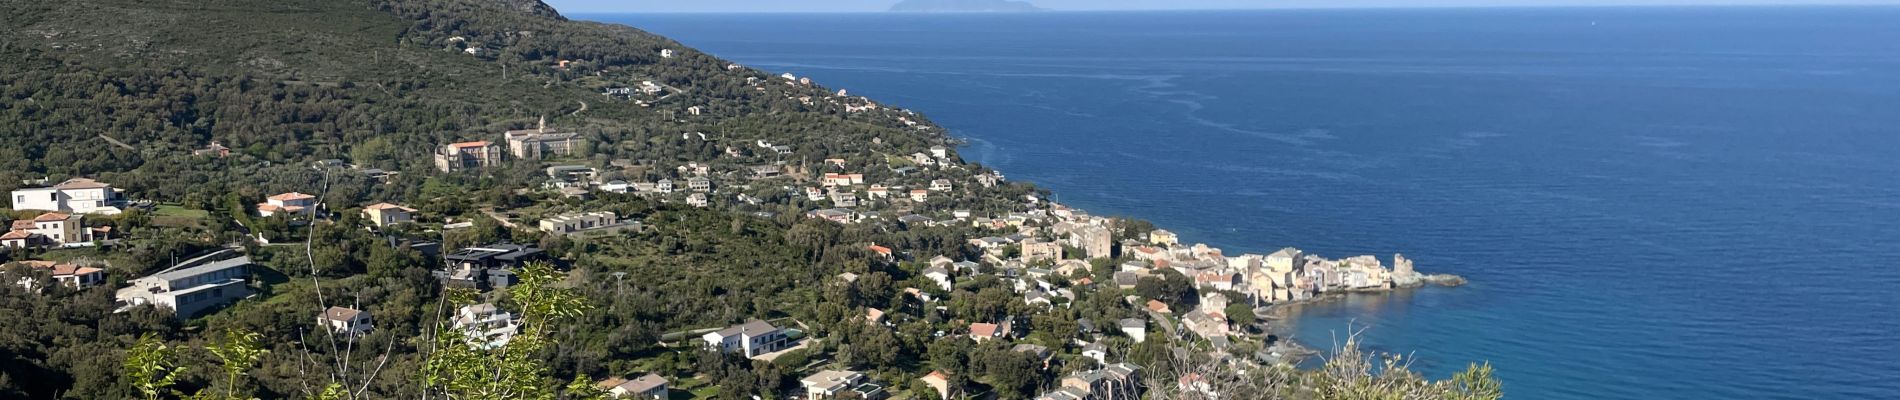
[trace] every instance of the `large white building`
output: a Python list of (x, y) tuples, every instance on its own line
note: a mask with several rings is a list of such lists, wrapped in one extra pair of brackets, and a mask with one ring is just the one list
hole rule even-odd
[(702, 336), (707, 346), (722, 352), (739, 352), (748, 358), (783, 350), (787, 344), (787, 339), (783, 330), (761, 320), (753, 320), (744, 324), (733, 326), (719, 331), (708, 333)]
[(229, 258), (234, 252), (226, 250), (184, 262), (153, 275), (133, 280), (128, 287), (118, 290), (116, 297), (120, 303), (129, 306), (149, 304), (172, 310), (178, 319), (188, 319), (204, 312), (251, 295), (246, 283), (249, 276), (248, 267), (254, 264), (249, 258), (244, 256)]
[(84, 178), (74, 178), (50, 187), (21, 189), (13, 191), (11, 197), (14, 211), (27, 210), (50, 211), (86, 214), (95, 213), (109, 215), (121, 213), (124, 202), (120, 192), (107, 184)]
[(452, 320), (452, 328), (463, 332), (472, 347), (485, 349), (492, 349), (506, 346), (519, 331), (519, 325), (513, 315), (489, 303), (460, 307)]

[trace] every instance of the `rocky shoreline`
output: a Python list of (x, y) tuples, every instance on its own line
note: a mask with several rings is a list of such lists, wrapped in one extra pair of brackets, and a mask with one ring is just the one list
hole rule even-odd
[(1321, 351), (1304, 345), (1297, 338), (1293, 337), (1293, 330), (1288, 321), (1295, 317), (1291, 314), (1292, 306), (1301, 306), (1341, 300), (1353, 294), (1373, 294), (1415, 289), (1427, 286), (1456, 287), (1468, 284), (1468, 280), (1459, 275), (1449, 274), (1416, 274), (1412, 276), (1394, 277), (1394, 288), (1362, 289), (1329, 292), (1306, 299), (1276, 304), (1265, 307), (1261, 312), (1267, 321), (1268, 346), (1256, 357), (1268, 363), (1285, 363), (1291, 365), (1297, 365), (1310, 358), (1322, 355)]

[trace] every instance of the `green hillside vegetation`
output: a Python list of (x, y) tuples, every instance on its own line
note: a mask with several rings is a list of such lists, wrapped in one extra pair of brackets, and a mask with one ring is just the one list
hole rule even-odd
[[(87, 221), (112, 226), (124, 242), (107, 248), (0, 251), (0, 260), (93, 260), (106, 262), (109, 284), (81, 291), (52, 285), (45, 275), (10, 267), (0, 294), (0, 398), (544, 398), (600, 398), (593, 381), (653, 371), (677, 382), (674, 398), (786, 398), (816, 366), (856, 367), (902, 395), (925, 395), (912, 384), (931, 370), (951, 371), (959, 393), (1025, 399), (1095, 361), (1071, 355), (1079, 318), (1107, 322), (1141, 315), (1121, 299), (1135, 291), (1076, 286), (1071, 306), (1048, 311), (1030, 305), (992, 276), (971, 279), (946, 292), (923, 277), (921, 260), (937, 255), (973, 260), (980, 252), (966, 240), (1003, 232), (962, 225), (899, 229), (888, 223), (842, 225), (804, 217), (804, 211), (827, 206), (789, 195), (786, 189), (809, 184), (811, 166), (838, 157), (873, 180), (896, 176), (884, 160), (955, 143), (923, 116), (886, 106), (865, 113), (825, 100), (834, 90), (804, 85), (724, 61), (636, 28), (568, 20), (536, 0), (74, 0), (0, 3), (0, 127), (0, 190), (12, 190), (28, 179), (93, 177), (160, 205)], [(664, 166), (703, 161), (728, 171), (742, 164), (781, 162), (790, 173), (731, 190), (764, 199), (759, 205), (725, 202), (704, 209), (619, 193), (569, 199), (541, 188), (543, 163), (521, 162), (464, 175), (436, 172), (430, 155), (445, 142), (500, 139), (502, 130), (530, 128), (544, 117), (550, 127), (583, 134), (593, 145), (589, 156), (559, 161), (603, 168), (624, 159)], [(1113, 350), (1150, 369), (1159, 394), (1187, 370), (1220, 382), (1274, 382), (1257, 392), (1304, 398), (1497, 398), (1487, 369), (1439, 383), (1396, 368), (1341, 367), (1318, 372), (1200, 369), (1207, 360), (1171, 359), (1167, 339), (1137, 345), (1116, 335)], [(233, 244), (255, 260), (255, 297), (188, 322), (147, 306), (115, 312), (113, 289), (183, 258)], [(430, 241), (452, 248), (505, 241), (540, 246), (559, 262), (523, 272), (525, 284), (481, 297), (445, 288), (429, 273), (441, 263), (404, 244)], [(758, 318), (822, 339), (773, 363), (698, 350), (690, 333)], [(442, 350), (461, 339), (441, 329), (446, 312), (481, 300), (528, 315), (527, 328), (505, 351)], [(906, 174), (912, 180), (952, 179), (967, 189), (921, 202), (917, 211), (973, 210), (986, 216), (1020, 210), (1025, 196), (1046, 194), (1027, 184), (969, 185), (981, 165)], [(484, 208), (517, 215), (522, 223), (566, 212), (610, 211), (645, 224), (634, 232), (586, 237), (548, 235), (525, 225), (511, 230), (485, 215)], [(980, 344), (935, 336), (1011, 314), (1030, 341), (1066, 351), (1048, 370), (998, 342)], [(307, 225), (252, 214), (252, 203), (290, 190), (318, 194), (334, 218)], [(329, 305), (353, 306), (374, 314), (375, 332), (341, 343), (312, 322)], [(357, 210), (378, 201), (418, 207), (418, 224), (371, 232)], [(602, 93), (645, 81), (678, 89), (644, 104)], [(759, 140), (796, 145), (792, 154), (724, 156)], [(611, 172), (629, 180), (684, 177), (665, 168)], [(862, 323), (866, 308), (880, 308), (893, 323), (889, 330)], [(875, 242), (913, 257), (879, 260), (865, 248)], [(1123, 240), (1153, 228), (1142, 221), (1123, 221), (1117, 236)], [(385, 184), (355, 171), (370, 168), (401, 172)], [(1105, 283), (1114, 264), (1100, 261), (1086, 276)], [(230, 148), (230, 157), (194, 153), (214, 142)], [(903, 291), (918, 288), (942, 300), (926, 304)], [(334, 158), (356, 168), (312, 168)], [(36, 291), (12, 283), (19, 275), (38, 282)], [(473, 222), (471, 229), (438, 229), (451, 222)], [(15, 212), (0, 217), (4, 222), (33, 216)]]

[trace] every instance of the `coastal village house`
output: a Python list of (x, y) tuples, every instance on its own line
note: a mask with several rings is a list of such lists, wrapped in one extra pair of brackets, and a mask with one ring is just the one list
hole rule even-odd
[(928, 387), (936, 392), (936, 398), (940, 400), (948, 400), (952, 398), (949, 375), (942, 371), (934, 371), (918, 379)]
[(247, 280), (252, 262), (247, 256), (231, 257), (237, 254), (229, 249), (185, 261), (158, 273), (129, 282), (129, 286), (118, 290), (115, 297), (124, 306), (152, 305), (171, 310), (179, 320), (188, 319), (250, 295)]
[(669, 398), (668, 389), (668, 379), (656, 374), (647, 374), (634, 379), (613, 378), (599, 382), (597, 387), (607, 392), (608, 396), (615, 399), (653, 399), (664, 400)]
[(414, 209), (389, 203), (378, 203), (364, 208), (362, 211), (364, 218), (379, 227), (389, 227), (394, 225), (414, 222), (411, 214), (417, 211)]
[(120, 213), (125, 203), (120, 190), (112, 188), (111, 185), (84, 178), (73, 178), (50, 187), (34, 188), (25, 188), (12, 191), (11, 196), (13, 210), (20, 211), (30, 210), (82, 214), (96, 214), (111, 215)]
[(86, 226), (83, 215), (49, 212), (30, 219), (13, 221), (8, 232), (0, 236), (0, 247), (15, 248), (68, 247), (89, 245), (96, 240), (105, 240), (111, 231), (109, 227), (90, 228)]
[(314, 213), (316, 204), (316, 196), (295, 192), (291, 192), (270, 196), (265, 203), (257, 204), (258, 214), (263, 217), (269, 217), (281, 214), (293, 216), (307, 216)]
[(729, 327), (718, 331), (707, 333), (701, 337), (705, 345), (717, 351), (731, 353), (736, 352), (749, 358), (782, 350), (787, 346), (787, 338), (783, 330), (767, 322), (760, 320), (753, 320), (746, 323)]
[(473, 141), (447, 144), (434, 155), (436, 167), (443, 172), (457, 172), (491, 167), (500, 165), (503, 160), (504, 154), (501, 146), (488, 141)]
[(1064, 251), (1061, 243), (1052, 241), (1046, 241), (1038, 239), (1033, 239), (1021, 242), (1021, 254), (1023, 261), (1032, 263), (1045, 260), (1050, 261), (1062, 260)]
[[(82, 266), (76, 264), (51, 261), (31, 260), (15, 263), (37, 271), (46, 272), (55, 283), (74, 289), (86, 289), (105, 283), (105, 270), (101, 268)], [(22, 277), (18, 282), (20, 286), (29, 289), (34, 289), (33, 279), (29, 277)]]
[(1157, 246), (1167, 247), (1179, 244), (1179, 240), (1178, 235), (1166, 230), (1154, 230), (1149, 234), (1150, 244)]
[(358, 336), (369, 333), (373, 328), (373, 322), (369, 313), (365, 311), (346, 307), (330, 307), (318, 316), (318, 324), (339, 335)]

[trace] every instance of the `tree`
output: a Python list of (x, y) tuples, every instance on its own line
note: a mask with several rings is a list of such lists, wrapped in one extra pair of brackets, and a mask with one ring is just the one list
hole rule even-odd
[(1235, 302), (1230, 304), (1223, 310), (1229, 321), (1233, 324), (1240, 326), (1249, 326), (1257, 322), (1257, 316), (1254, 312), (1251, 306), (1244, 302)]
[(162, 395), (174, 393), (173, 386), (186, 368), (175, 366), (176, 358), (176, 350), (154, 335), (148, 333), (141, 336), (133, 347), (128, 350), (123, 366), (125, 379), (148, 400), (156, 400)]
[[(460, 399), (553, 399), (557, 394), (557, 386), (550, 384), (549, 367), (539, 360), (537, 353), (552, 343), (549, 335), (556, 322), (575, 317), (591, 307), (583, 297), (568, 289), (553, 286), (563, 277), (545, 262), (534, 262), (519, 269), (520, 283), (509, 288), (508, 292), (520, 317), (519, 332), (504, 345), (494, 348), (486, 348), (477, 344), (461, 330), (454, 329), (445, 321), (439, 322), (431, 344), (434, 350), (426, 354), (422, 372), (424, 391)], [(472, 304), (473, 293), (457, 289), (449, 295), (451, 305)]]
[(243, 332), (235, 330), (227, 330), (219, 344), (207, 348), (220, 362), (220, 366), (225, 375), (224, 380), (224, 393), (221, 398), (227, 400), (236, 400), (250, 398), (249, 394), (240, 397), (238, 389), (241, 385), (239, 379), (247, 373), (268, 350), (262, 348), (259, 335), (252, 332)]

